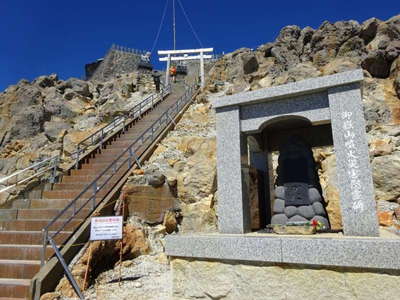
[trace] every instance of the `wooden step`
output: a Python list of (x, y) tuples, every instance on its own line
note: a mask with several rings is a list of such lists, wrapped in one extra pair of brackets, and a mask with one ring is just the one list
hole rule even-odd
[(0, 221), (7, 220), (12, 220), (17, 218), (17, 214), (18, 210), (16, 209), (0, 209)]
[[(19, 211), (18, 209), (17, 219), (20, 220), (27, 220), (34, 219), (38, 220), (43, 219), (48, 220), (53, 218), (59, 214), (62, 210), (60, 209), (20, 209)], [(87, 216), (89, 212), (89, 209), (84, 209), (77, 213), (76, 212), (76, 216), (82, 218)], [(73, 214), (73, 210), (72, 208), (65, 212), (61, 218), (61, 219), (65, 219)]]
[[(13, 220), (9, 221), (0, 221), (0, 231), (40, 231), (48, 224), (50, 220)], [(79, 225), (80, 225), (83, 220), (81, 219), (74, 219), (69, 222), (63, 229), (65, 231), (72, 231)], [(59, 230), (63, 224), (65, 220), (59, 220), (52, 225), (49, 230)]]
[[(24, 245), (4, 244), (0, 244), (0, 259), (11, 260), (40, 260), (41, 256), (42, 246), (40, 245)], [(49, 245), (46, 249), (46, 256), (47, 258), (53, 255), (54, 251)]]
[(0, 293), (1, 297), (8, 298), (24, 298), (29, 297), (29, 291), (31, 280), (27, 279), (4, 278), (0, 278)]
[[(43, 198), (46, 199), (50, 200), (61, 199), (69, 199), (73, 200), (84, 190), (78, 189), (75, 190), (58, 190), (44, 191), (43, 194)], [(93, 196), (93, 190), (90, 188), (80, 197), (85, 198), (87, 199)], [(104, 189), (97, 191), (97, 197), (103, 197), (107, 194), (108, 190)]]
[[(31, 208), (56, 209), (64, 209), (68, 204), (72, 202), (73, 199), (51, 199), (53, 200), (45, 199), (34, 199), (31, 204)], [(76, 204), (77, 209), (78, 208), (85, 204), (86, 202), (89, 198), (83, 198), (79, 200), (78, 200)], [(96, 203), (100, 203), (98, 202), (102, 199), (101, 197), (97, 197), (96, 199)], [(92, 201), (88, 201), (90, 202), (86, 205), (92, 205)], [(82, 207), (85, 208), (89, 208), (89, 206), (87, 207)]]
[[(31, 245), (42, 245), (42, 241), (43, 237), (41, 231), (0, 231), (0, 244)], [(55, 243), (62, 244), (72, 233), (72, 231), (61, 231), (56, 237)], [(49, 233), (52, 234), (52, 232)]]
[(0, 278), (6, 278), (25, 279), (29, 279), (33, 278), (35, 274), (39, 271), (40, 267), (40, 260), (18, 260), (0, 259)]

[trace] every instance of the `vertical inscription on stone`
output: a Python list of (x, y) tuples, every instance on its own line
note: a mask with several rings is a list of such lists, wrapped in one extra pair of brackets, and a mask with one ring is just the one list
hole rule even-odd
[(347, 170), (347, 174), (350, 182), (351, 195), (353, 199), (352, 209), (359, 211), (364, 211), (364, 205), (362, 199), (362, 188), (361, 184), (360, 177), (359, 155), (357, 146), (354, 141), (355, 136), (354, 129), (354, 125), (352, 119), (353, 113), (349, 111), (343, 111), (341, 115), (343, 131), (344, 133), (344, 143), (346, 155)]

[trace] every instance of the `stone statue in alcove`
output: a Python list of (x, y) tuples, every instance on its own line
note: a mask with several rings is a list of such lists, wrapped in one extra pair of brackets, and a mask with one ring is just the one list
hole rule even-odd
[(271, 225), (278, 224), (284, 225), (290, 222), (295, 222), (318, 221), (323, 224), (326, 229), (330, 228), (329, 222), (321, 193), (321, 188), (311, 148), (298, 136), (291, 136), (280, 146), (277, 172), (277, 176), (275, 191), (275, 201), (273, 207), (273, 216), (271, 220)]

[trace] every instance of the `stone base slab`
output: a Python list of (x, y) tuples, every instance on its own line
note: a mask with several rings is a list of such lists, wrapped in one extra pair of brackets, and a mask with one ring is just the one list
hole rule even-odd
[(400, 271), (379, 271), (368, 269), (340, 268), (295, 266), (291, 265), (243, 262), (237, 261), (216, 261), (174, 258), (172, 262), (173, 286), (173, 299), (214, 299), (235, 300), (239, 299), (254, 300), (264, 299), (285, 300), (317, 299), (348, 300), (367, 300), (398, 299), (400, 294)]
[(166, 240), (166, 254), (172, 257), (178, 257), (208, 259), (227, 260), (273, 263), (312, 265), (333, 267), (348, 267), (393, 270), (400, 270), (400, 239), (395, 236), (387, 238), (373, 238), (341, 237), (334, 235), (330, 237), (314, 236), (310, 237), (300, 236), (278, 236), (270, 234), (200, 234), (196, 235), (169, 235)]

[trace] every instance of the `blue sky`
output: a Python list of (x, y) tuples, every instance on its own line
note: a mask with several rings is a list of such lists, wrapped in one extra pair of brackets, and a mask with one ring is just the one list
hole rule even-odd
[[(109, 1), (100, 0), (38, 1), (28, 0), (0, 0), (0, 91), (24, 78), (31, 80), (39, 75), (57, 73), (63, 79), (84, 76), (84, 64), (100, 58), (113, 43), (129, 47), (143, 49), (151, 49), (158, 29), (166, 0), (129, 1), (119, 0)], [(400, 0), (381, 1), (329, 0), (268, 1), (262, 0), (247, 1), (239, 0), (181, 0), (203, 45), (207, 47), (214, 47), (217, 53), (228, 52), (241, 47), (254, 47), (275, 39), (282, 26), (294, 24), (302, 27), (309, 26), (316, 28), (325, 20), (332, 21), (353, 19), (361, 22), (373, 16), (385, 20), (392, 16), (400, 13)], [(177, 49), (199, 47), (199, 43), (193, 35), (178, 5), (177, 8)], [(172, 49), (172, 12), (172, 0), (169, 0), (168, 13), (156, 49)]]

